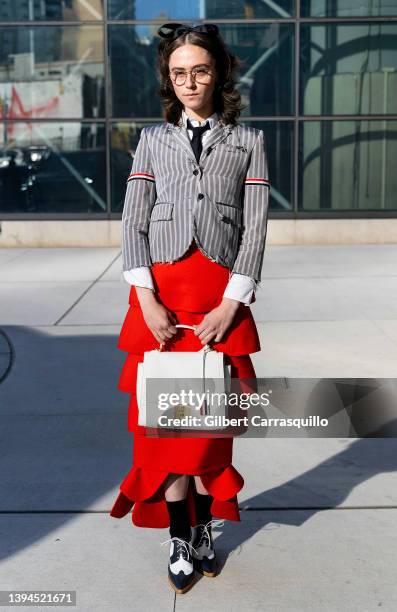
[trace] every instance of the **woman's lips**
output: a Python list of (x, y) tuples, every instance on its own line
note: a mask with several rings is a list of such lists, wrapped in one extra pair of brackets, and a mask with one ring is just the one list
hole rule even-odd
[(185, 97), (195, 97), (199, 94), (186, 94)]

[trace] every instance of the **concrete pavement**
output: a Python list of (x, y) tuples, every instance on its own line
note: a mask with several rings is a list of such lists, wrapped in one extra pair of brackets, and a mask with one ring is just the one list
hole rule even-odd
[[(236, 439), (233, 463), (246, 480), (239, 498), (242, 523), (227, 522), (215, 533), (223, 570), (215, 580), (203, 578), (184, 596), (175, 596), (166, 580), (168, 546), (159, 545), (169, 537), (168, 530), (142, 529), (132, 526), (129, 515), (120, 521), (107, 515), (131, 463), (132, 440), (126, 428), (128, 396), (115, 389), (125, 354), (116, 349), (117, 336), (128, 305), (128, 286), (121, 279), (120, 250), (113, 248), (0, 249), (0, 440), (0, 481), (1, 589), (77, 590), (77, 611), (174, 609), (304, 611), (395, 610), (397, 603), (394, 568), (397, 560), (397, 456), (395, 439)], [(271, 246), (266, 249), (262, 284), (252, 308), (260, 334), (262, 351), (251, 356), (258, 376), (372, 378), (397, 377), (397, 245), (391, 245)]]

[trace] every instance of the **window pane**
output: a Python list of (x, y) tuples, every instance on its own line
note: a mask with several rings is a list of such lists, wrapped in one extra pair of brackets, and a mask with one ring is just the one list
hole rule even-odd
[(104, 92), (103, 35), (102, 28), (98, 26), (67, 26), (63, 27), (41, 26), (0, 27), (0, 114), (10, 119), (39, 118), (82, 118), (104, 116)]
[(333, 24), (301, 24), (301, 107), (304, 115), (371, 114), (393, 114), (397, 112), (397, 36), (397, 24), (364, 23), (360, 24)]
[(282, 18), (294, 16), (295, 0), (282, 0), (267, 2), (260, 0), (213, 0), (205, 2), (201, 0), (153, 0), (149, 2), (144, 0), (108, 0), (108, 15), (110, 19), (136, 19), (140, 20), (155, 19), (163, 19), (164, 23), (175, 20), (200, 19), (243, 19), (266, 18)]
[(301, 16), (324, 17), (337, 17), (360, 16), (390, 16), (397, 15), (397, 0), (383, 0), (379, 2), (373, 2), (373, 0), (329, 0), (325, 1), (313, 0), (301, 0)]
[[(271, 185), (269, 206), (270, 210), (287, 211), (292, 210), (293, 176), (293, 122), (262, 122), (252, 121), (243, 123), (264, 131), (268, 163), (269, 178)], [(126, 182), (131, 169), (134, 153), (138, 144), (141, 130), (145, 124), (129, 122), (125, 123), (114, 123), (111, 138), (111, 177), (112, 211), (121, 213), (123, 209), (126, 187)]]
[(130, 172), (135, 152), (139, 141), (141, 129), (148, 124), (136, 123), (118, 123), (113, 125), (111, 136), (111, 193), (112, 205), (111, 203), (112, 212), (122, 213), (127, 184), (127, 179)]
[(395, 161), (397, 153), (397, 121), (341, 121), (305, 122), (302, 129), (300, 153), (301, 201), (301, 209), (308, 211), (345, 210), (351, 211), (368, 210), (386, 211), (397, 210), (396, 194), (397, 190), (397, 175), (395, 171)]
[(103, 0), (65, 0), (61, 2), (60, 0), (0, 0), (0, 21), (30, 21), (34, 20), (38, 21), (63, 20), (99, 20), (103, 18)]
[(103, 124), (62, 123), (56, 122), (34, 123), (12, 122), (5, 125), (0, 123), (0, 213), (32, 213), (36, 212), (51, 213), (55, 212), (76, 213), (106, 212), (105, 130)]
[(294, 140), (294, 128), (293, 123), (289, 121), (283, 122), (250, 122), (249, 124), (264, 131), (265, 140), (268, 162), (268, 172), (271, 189), (270, 194), (269, 209), (274, 211), (283, 212), (288, 212), (294, 209), (293, 196), (294, 177), (293, 164)]
[[(236, 25), (220, 25), (220, 32), (232, 52), (245, 61), (245, 65), (238, 71), (238, 87), (242, 96), (242, 102), (246, 107), (241, 116), (269, 115), (291, 115), (294, 111), (293, 81), (294, 57), (294, 29), (292, 24), (278, 25), (258, 24)], [(112, 81), (113, 117), (155, 117), (162, 116), (162, 110), (156, 91), (159, 85), (155, 68), (159, 38), (155, 33), (155, 25), (114, 25), (109, 27), (109, 45)]]

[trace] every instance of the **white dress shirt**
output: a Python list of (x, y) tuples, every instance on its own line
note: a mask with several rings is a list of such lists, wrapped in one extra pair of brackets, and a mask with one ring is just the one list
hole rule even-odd
[[(243, 302), (247, 307), (250, 304), (255, 286), (254, 280), (248, 276), (236, 273), (232, 273), (223, 295), (224, 297)], [(154, 291), (153, 277), (149, 266), (139, 266), (122, 273), (124, 278), (129, 284), (149, 288)], [(184, 110), (182, 110), (182, 120), (183, 126), (187, 131), (189, 138), (192, 139), (193, 133), (191, 129), (187, 129), (187, 118), (189, 118), (193, 127), (202, 126), (208, 121), (211, 129), (212, 129), (219, 119), (218, 113), (214, 113), (204, 121), (201, 122), (193, 118), (188, 116)], [(202, 134), (202, 143), (205, 144), (205, 140), (210, 131), (208, 130)]]

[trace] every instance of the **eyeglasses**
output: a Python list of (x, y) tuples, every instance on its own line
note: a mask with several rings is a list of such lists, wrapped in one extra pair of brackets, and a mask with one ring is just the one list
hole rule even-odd
[(203, 84), (209, 84), (212, 78), (213, 72), (207, 69), (203, 68), (193, 68), (193, 71), (175, 70), (171, 71), (169, 74), (174, 84), (178, 85), (184, 85), (186, 81), (188, 73), (190, 74), (193, 80), (198, 83)]

